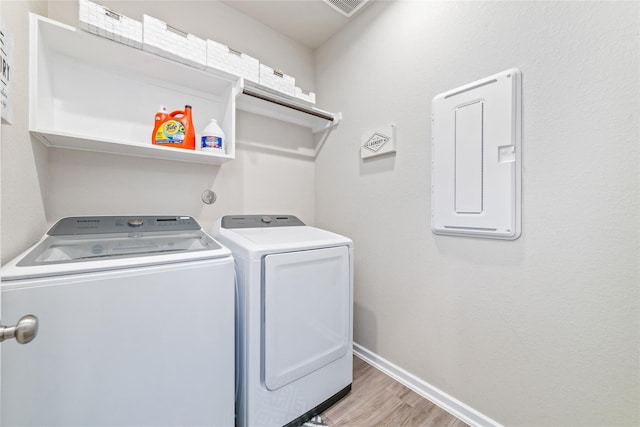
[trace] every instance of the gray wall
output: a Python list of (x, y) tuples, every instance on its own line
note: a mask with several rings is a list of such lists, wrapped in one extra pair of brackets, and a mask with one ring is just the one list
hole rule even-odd
[(46, 176), (48, 171), (47, 150), (42, 144), (32, 144), (28, 132), (28, 39), (29, 11), (43, 15), (47, 14), (47, 1), (34, 2), (28, 1), (1, 1), (2, 22), (13, 36), (13, 51), (11, 77), (13, 108), (13, 121), (11, 125), (1, 124), (2, 140), (2, 161), (0, 185), (1, 203), (1, 231), (2, 263), (8, 261), (42, 236), (46, 226), (45, 210), (43, 197), (46, 192)]
[[(317, 88), (329, 110), (341, 110), (345, 116), (316, 161), (316, 224), (350, 236), (355, 240), (355, 341), (359, 344), (490, 417), (507, 425), (551, 426), (564, 425), (640, 425), (639, 178), (639, 47), (640, 7), (639, 3), (499, 2), (385, 2), (373, 4), (316, 52)], [(435, 95), (512, 67), (520, 68), (523, 78), (523, 230), (521, 239), (511, 242), (432, 235), (430, 228), (430, 102)], [(397, 124), (397, 155), (364, 162), (359, 159), (360, 138), (387, 123)]]

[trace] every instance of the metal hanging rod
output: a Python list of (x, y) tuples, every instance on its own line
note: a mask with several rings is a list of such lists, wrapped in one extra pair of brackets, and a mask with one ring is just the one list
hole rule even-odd
[(243, 94), (250, 96), (273, 103), (298, 111), (332, 122), (336, 119), (331, 115), (320, 112), (300, 106), (292, 104), (286, 102), (270, 96), (261, 93), (255, 92), (247, 88), (243, 88)]

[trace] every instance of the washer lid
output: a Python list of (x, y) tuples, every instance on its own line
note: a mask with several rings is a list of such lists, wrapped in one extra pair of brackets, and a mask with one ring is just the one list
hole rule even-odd
[(230, 251), (219, 244), (202, 230), (197, 222), (191, 217), (136, 217), (132, 219), (125, 217), (75, 217), (65, 218), (54, 225), (41, 241), (2, 268), (2, 280), (9, 280), (124, 268), (128, 267), (179, 262), (224, 257), (230, 256)]
[(348, 238), (329, 231), (305, 225), (283, 226), (258, 226), (250, 228), (224, 228), (222, 218), (216, 222), (212, 232), (213, 236), (230, 249), (234, 255), (250, 259), (260, 259), (265, 255), (275, 253), (289, 252), (319, 248), (342, 246), (352, 246), (352, 241)]

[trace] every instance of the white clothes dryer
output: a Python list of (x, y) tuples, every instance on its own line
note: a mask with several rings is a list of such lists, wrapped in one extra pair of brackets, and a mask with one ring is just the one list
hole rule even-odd
[(236, 403), (237, 423), (239, 427), (275, 427), (300, 425), (323, 411), (351, 391), (352, 374), (353, 262), (352, 241), (340, 235), (306, 225), (293, 215), (239, 215), (221, 217), (214, 226), (213, 235), (231, 250), (235, 259), (239, 294), (237, 370), (239, 374), (239, 388)]
[(2, 425), (58, 426), (201, 426), (234, 427), (235, 303), (234, 266), (230, 251), (207, 235), (193, 218), (180, 216), (110, 217), (109, 216), (65, 218), (56, 223), (40, 242), (2, 268), (2, 315), (5, 323), (13, 323), (24, 314), (31, 313), (39, 319), (39, 330), (34, 340), (25, 346), (9, 340), (2, 345)]

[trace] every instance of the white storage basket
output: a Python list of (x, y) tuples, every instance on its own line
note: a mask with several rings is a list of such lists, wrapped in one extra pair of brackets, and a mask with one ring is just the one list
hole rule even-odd
[(296, 99), (302, 100), (311, 104), (315, 104), (316, 100), (316, 96), (314, 92), (306, 92), (302, 89), (301, 88), (296, 86), (294, 95)]
[(88, 0), (79, 0), (79, 18), (81, 28), (89, 32), (118, 42), (127, 45), (141, 49), (143, 40), (143, 30), (142, 23), (115, 12)]
[(166, 24), (165, 22), (144, 14), (143, 19), (144, 26), (143, 49), (152, 53), (202, 69), (206, 68), (206, 56), (207, 46), (206, 41), (191, 34), (183, 32)]
[(271, 89), (291, 96), (295, 96), (295, 78), (284, 73), (278, 70), (261, 63), (260, 67), (259, 84)]
[(241, 52), (235, 50), (225, 45), (212, 40), (207, 40), (207, 67), (217, 69), (243, 78), (258, 83), (259, 81), (259, 60)]

